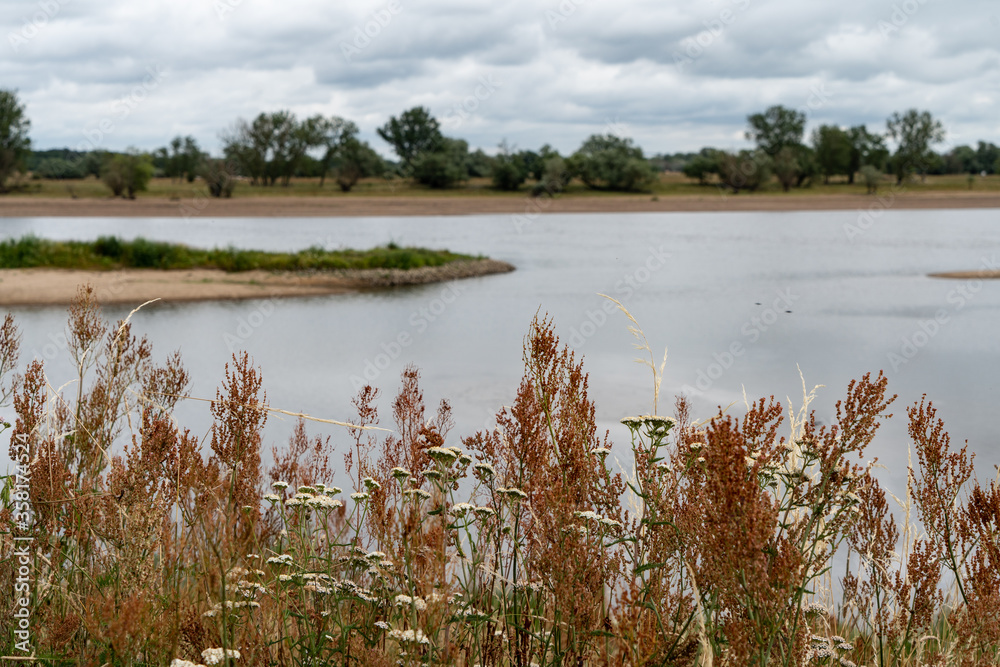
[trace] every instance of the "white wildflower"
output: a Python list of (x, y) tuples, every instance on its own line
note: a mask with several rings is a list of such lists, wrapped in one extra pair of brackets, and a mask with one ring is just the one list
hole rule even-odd
[(612, 452), (609, 448), (601, 446), (591, 450), (591, 454), (596, 456), (603, 457), (607, 456)]
[(272, 494), (265, 494), (264, 499), (272, 503), (276, 503), (280, 501), (280, 497), (276, 494), (270, 493)]
[(378, 621), (374, 623), (374, 626), (385, 631), (389, 630), (392, 628), (386, 622), (382, 621)]
[(297, 489), (299, 494), (306, 494), (311, 495), (315, 494), (316, 490), (313, 486), (301, 486)]
[(452, 514), (459, 517), (464, 516), (467, 512), (476, 510), (475, 506), (469, 503), (462, 502), (452, 505), (449, 511)]
[(210, 648), (203, 651), (201, 655), (206, 665), (213, 665), (221, 663), (226, 659), (240, 659), (240, 653), (238, 650), (217, 648)]
[(444, 465), (449, 465), (459, 457), (461, 451), (457, 452), (454, 448), (432, 447), (426, 450), (427, 455), (432, 459)]
[(419, 612), (426, 611), (427, 605), (425, 601), (419, 597), (412, 597), (400, 594), (395, 597), (394, 601), (397, 606), (412, 606)]
[(492, 465), (485, 463), (477, 463), (473, 468), (474, 472), (479, 474), (485, 476), (492, 478), (496, 476), (496, 472)]
[(381, 485), (377, 481), (370, 477), (365, 477), (362, 482), (369, 491), (374, 490), (380, 489)]
[(203, 667), (203, 666), (186, 660), (180, 659), (175, 659), (170, 662), (170, 667)]
[(390, 638), (402, 644), (407, 643), (415, 643), (425, 645), (430, 645), (430, 641), (424, 633), (420, 630), (411, 630), (392, 630), (389, 634)]
[(342, 493), (342, 489), (338, 487), (334, 486), (335, 487), (329, 487), (325, 489), (324, 493), (329, 496), (337, 495)]
[(272, 483), (272, 488), (279, 490), (283, 490), (289, 486), (288, 482), (282, 481), (276, 481)]
[(400, 467), (395, 467), (391, 469), (390, 473), (393, 478), (400, 480), (406, 479), (412, 476), (410, 472)]
[(492, 508), (483, 506), (485, 507), (475, 507), (473, 511), (477, 514), (477, 515), (482, 521), (488, 517), (495, 516), (496, 512)]
[(271, 564), (284, 565), (291, 565), (293, 562), (292, 556), (289, 554), (282, 554), (277, 556), (271, 557), (267, 559), (267, 563)]
[(412, 499), (421, 499), (423, 500), (428, 499), (432, 496), (430, 493), (422, 489), (410, 489), (403, 492), (403, 495), (410, 497)]
[(528, 497), (526, 493), (519, 489), (511, 487), (512, 488), (498, 488), (496, 492), (513, 500), (522, 500)]
[(351, 494), (350, 497), (357, 502), (360, 502), (369, 498), (369, 494), (365, 492), (357, 492)]

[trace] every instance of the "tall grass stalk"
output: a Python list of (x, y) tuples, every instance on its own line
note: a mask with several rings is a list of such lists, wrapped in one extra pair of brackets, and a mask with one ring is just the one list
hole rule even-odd
[[(380, 426), (379, 391), (368, 386), (357, 395), (353, 420), (312, 420), (339, 429), (331, 436), (310, 435), (303, 415), (286, 446), (274, 448), (269, 466), (261, 456), (263, 426), (271, 413), (260, 372), (246, 354), (234, 355), (211, 406), (213, 426), (204, 442), (177, 423), (173, 409), (187, 394), (189, 375), (176, 353), (157, 366), (148, 341), (135, 336), (128, 318), (110, 327), (88, 288), (69, 311), (68, 339), (77, 385), (54, 388), (37, 359), (0, 386), (3, 400), (12, 402), (11, 460), (30, 450), (27, 491), (10, 474), (0, 494), (0, 617), (10, 619), (23, 594), (30, 596), (32, 651), (43, 664), (132, 665), (632, 665), (989, 665), (1000, 658), (1000, 487), (975, 480), (971, 453), (952, 447), (930, 401), (907, 408), (915, 459), (898, 523), (866, 452), (893, 400), (883, 375), (851, 381), (830, 425), (820, 425), (811, 411), (815, 388), (795, 410), (769, 398), (747, 401), (741, 417), (722, 411), (697, 421), (682, 397), (670, 417), (656, 414), (663, 371), (635, 319), (622, 308), (653, 373), (653, 414), (625, 418), (631, 439), (626, 449), (598, 431), (584, 366), (556, 337), (552, 321), (535, 317), (524, 342), (524, 375), (510, 406), (497, 413), (495, 428), (453, 438), (451, 407), (446, 401), (428, 410), (415, 368), (406, 368), (391, 410), (391, 431)], [(10, 316), (0, 328), (0, 377), (18, 372), (19, 333)], [(32, 536), (30, 590), (14, 594), (19, 564), (14, 539)], [(13, 626), (2, 625), (0, 652), (23, 658)], [(632, 455), (627, 477), (611, 468), (626, 451)], [(836, 581), (831, 567), (836, 554), (847, 569)]]

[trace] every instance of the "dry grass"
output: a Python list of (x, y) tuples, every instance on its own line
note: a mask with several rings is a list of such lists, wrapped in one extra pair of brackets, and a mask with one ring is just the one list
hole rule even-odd
[[(377, 391), (368, 386), (357, 396), (349, 452), (336, 451), (329, 438), (310, 436), (303, 421), (268, 469), (261, 464), (261, 431), (270, 410), (259, 373), (245, 354), (233, 357), (212, 406), (213, 430), (204, 444), (174, 421), (173, 410), (189, 381), (178, 355), (155, 367), (147, 341), (135, 337), (127, 320), (109, 327), (86, 288), (69, 313), (70, 351), (79, 381), (60, 390), (50, 386), (41, 362), (34, 361), (5, 388), (15, 411), (11, 455), (23, 477), (7, 477), (1, 514), (0, 617), (10, 620), (25, 598), (31, 613), (27, 640), (5, 623), (0, 652), (17, 657), (27, 641), (42, 664), (125, 665), (144, 664), (335, 665), (994, 665), (1000, 658), (1000, 487), (976, 482), (966, 449), (953, 450), (930, 402), (907, 409), (916, 457), (903, 521), (895, 520), (865, 453), (892, 401), (883, 376), (852, 382), (831, 426), (819, 426), (809, 410), (810, 392), (796, 412), (766, 398), (748, 404), (742, 418), (724, 414), (696, 423), (681, 399), (673, 416), (628, 417), (634, 471), (626, 478), (611, 471), (608, 436), (599, 435), (582, 365), (556, 338), (549, 320), (535, 319), (524, 342), (524, 378), (511, 405), (497, 414), (497, 429), (454, 441), (449, 404), (428, 412), (415, 369), (407, 368), (392, 409), (393, 433), (378, 432)], [(10, 316), (0, 329), (0, 373), (17, 370), (18, 333)], [(840, 603), (830, 601), (832, 557), (840, 552), (849, 564)], [(335, 477), (351, 479), (347, 491), (331, 487)], [(28, 587), (14, 595), (25, 562)], [(27, 555), (14, 551), (32, 537)], [(650, 348), (632, 320), (644, 352)]]

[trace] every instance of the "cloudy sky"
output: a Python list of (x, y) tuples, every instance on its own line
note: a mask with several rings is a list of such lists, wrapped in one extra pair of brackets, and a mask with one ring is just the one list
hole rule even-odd
[(391, 154), (374, 129), (407, 108), (423, 104), (441, 121), (445, 132), (491, 152), (502, 138), (522, 149), (548, 143), (567, 154), (591, 134), (612, 132), (632, 137), (649, 153), (695, 150), (703, 146), (742, 148), (746, 116), (776, 103), (804, 110), (811, 128), (824, 123), (867, 126), (882, 131), (888, 114), (912, 107), (929, 110), (947, 127), (949, 145), (1000, 140), (1000, 4), (995, 0), (696, 0), (144, 0), (2, 0), (0, 19), (5, 35), (0, 48), (0, 88), (16, 88), (30, 115), (34, 147), (156, 148), (177, 134), (195, 136), (203, 147), (217, 152), (220, 132), (238, 118), (286, 108), (300, 115), (337, 115), (354, 120), (375, 148)]

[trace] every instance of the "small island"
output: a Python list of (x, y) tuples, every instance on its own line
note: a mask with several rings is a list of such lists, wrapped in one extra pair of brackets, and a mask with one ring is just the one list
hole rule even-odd
[(326, 250), (317, 246), (293, 253), (228, 248), (208, 250), (138, 238), (131, 241), (106, 236), (91, 242), (75, 241), (53, 241), (31, 236), (0, 242), (0, 305), (69, 305), (80, 284), (91, 284), (100, 302), (107, 304), (130, 304), (155, 299), (178, 301), (313, 296), (431, 283), (513, 271), (514, 267), (506, 262), (438, 250), (388, 245), (368, 250)]

